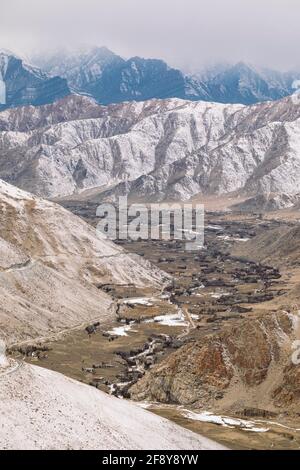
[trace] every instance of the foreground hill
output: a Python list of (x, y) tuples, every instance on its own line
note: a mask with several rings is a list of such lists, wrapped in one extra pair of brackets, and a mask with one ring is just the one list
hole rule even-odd
[(0, 180), (0, 207), (1, 217), (0, 240), (0, 334), (10, 343), (20, 340), (39, 337), (84, 323), (94, 319), (106, 319), (113, 314), (111, 298), (95, 287), (104, 284), (133, 284), (139, 287), (158, 285), (164, 276), (162, 272), (152, 267), (149, 263), (134, 255), (127, 254), (82, 220), (59, 206), (24, 192)]
[(222, 449), (221, 445), (193, 433), (127, 402), (109, 396), (93, 388), (65, 377), (63, 375), (34, 366), (23, 365), (18, 369), (4, 376), (5, 370), (0, 370), (0, 412), (1, 416), (0, 449), (49, 449), (81, 449), (88, 450), (107, 449), (111, 450), (116, 449), (136, 450), (141, 449), (184, 449), (204, 450), (209, 449)]

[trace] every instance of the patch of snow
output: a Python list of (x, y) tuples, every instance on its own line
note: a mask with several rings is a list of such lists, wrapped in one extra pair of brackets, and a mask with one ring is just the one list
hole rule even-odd
[(218, 225), (207, 225), (206, 228), (214, 231), (220, 231), (225, 229), (222, 226)]
[(250, 238), (246, 238), (232, 237), (228, 235), (218, 235), (217, 238), (227, 241), (231, 241), (246, 242), (250, 240)]
[(131, 330), (133, 332), (135, 332), (135, 330), (132, 330), (132, 325), (133, 327), (134, 322), (132, 322), (128, 325), (126, 325), (118, 327), (115, 327), (111, 330), (107, 332), (112, 335), (123, 336), (128, 336), (127, 332)]
[(150, 298), (146, 298), (147, 297), (143, 298), (136, 298), (124, 299), (123, 302), (124, 304), (131, 305), (139, 305), (150, 306), (148, 307), (153, 306), (153, 303), (151, 301), (152, 299)]
[(0, 74), (0, 103), (1, 105), (5, 105), (6, 103), (6, 85), (4, 81), (1, 76), (1, 71)]
[(196, 413), (189, 410), (184, 410), (184, 416), (189, 419), (197, 421), (205, 422), (231, 428), (237, 428), (241, 429), (245, 431), (263, 433), (269, 431), (269, 428), (257, 427), (255, 422), (237, 418), (233, 418), (224, 416), (215, 415), (210, 412), (206, 412)]
[(294, 428), (275, 421), (260, 420), (256, 420), (256, 422), (261, 423), (272, 425), (273, 425), (287, 429), (293, 431), (299, 432), (300, 430), (300, 428)]
[(172, 314), (162, 315), (154, 317), (153, 322), (161, 324), (159, 325), (170, 326), (178, 326), (183, 327), (188, 325), (189, 324), (185, 320), (184, 314), (181, 312), (177, 312), (179, 313)]
[(209, 293), (209, 295), (213, 298), (218, 299), (222, 297), (223, 296), (229, 296), (230, 294), (226, 292), (216, 292), (212, 293)]
[(193, 320), (198, 320), (199, 319), (199, 315), (197, 314), (192, 314), (190, 315)]
[(0, 339), (0, 368), (5, 368), (7, 367), (9, 363), (6, 356), (6, 346), (4, 341)]

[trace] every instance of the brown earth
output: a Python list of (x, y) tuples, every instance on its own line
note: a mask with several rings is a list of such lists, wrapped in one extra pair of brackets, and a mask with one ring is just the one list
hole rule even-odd
[[(293, 315), (281, 312), (275, 312), (238, 321), (224, 329), (219, 333), (207, 336), (200, 341), (195, 341), (183, 346), (160, 364), (154, 367), (136, 384), (130, 390), (132, 398), (139, 401), (146, 400), (187, 405), (199, 408), (213, 407), (214, 411), (218, 410), (227, 411), (243, 411), (244, 407), (262, 408), (277, 412), (282, 402), (291, 411), (297, 412), (300, 403), (298, 390), (299, 382), (299, 373), (297, 367), (291, 364), (291, 342), (294, 338)], [(287, 384), (289, 388), (287, 393)]]

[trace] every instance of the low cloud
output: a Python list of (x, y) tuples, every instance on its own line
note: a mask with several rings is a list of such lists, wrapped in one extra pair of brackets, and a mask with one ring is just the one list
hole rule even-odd
[(0, 47), (8, 48), (25, 55), (37, 50), (50, 49), (66, 46), (75, 48), (82, 44), (105, 45), (120, 55), (127, 57), (135, 55), (163, 58), (173, 65), (188, 69), (199, 69), (205, 64), (221, 61), (232, 62), (242, 60), (261, 65), (282, 69), (300, 68), (300, 61), (297, 51), (300, 40), (299, 18), (300, 14), (300, 1), (294, 0), (138, 0), (2, 0), (0, 19)]

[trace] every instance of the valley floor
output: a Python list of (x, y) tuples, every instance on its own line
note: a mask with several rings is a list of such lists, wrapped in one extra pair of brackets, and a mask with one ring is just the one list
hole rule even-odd
[[(226, 214), (210, 213), (206, 216), (206, 249), (199, 252), (186, 252), (180, 241), (122, 242), (123, 247), (144, 257), (174, 277), (175, 281), (171, 287), (162, 286), (161, 292), (114, 285), (98, 286), (114, 297), (117, 315), (115, 321), (101, 323), (91, 335), (83, 327), (32, 347), (28, 343), (11, 349), (11, 354), (18, 359), (26, 355), (26, 361), (61, 373), (119, 397), (132, 398), (131, 385), (138, 387), (140, 378), (155, 365), (161, 364), (175, 351), (183, 345), (201, 341), (249, 318), (255, 319), (257, 315), (281, 309), (294, 303), (292, 295), (299, 274), (295, 267), (289, 272), (279, 272), (276, 267), (250, 263), (240, 257), (231, 255), (233, 246), (243, 247), (247, 240), (266, 230), (272, 230), (283, 222), (275, 220), (262, 220), (252, 216), (240, 216)], [(256, 388), (254, 392), (249, 388), (245, 397), (245, 390), (236, 389), (236, 404), (226, 398), (219, 400), (209, 400), (200, 407), (196, 404), (182, 405), (170, 402), (154, 403), (150, 395), (146, 407), (150, 410), (200, 434), (204, 435), (231, 448), (284, 449), (300, 449), (300, 422), (297, 407), (289, 406), (285, 409), (276, 407), (263, 388)], [(93, 208), (88, 212), (79, 214), (93, 224)], [(189, 402), (189, 390), (185, 390), (185, 399)], [(239, 394), (243, 397), (238, 405)], [(206, 416), (202, 413), (212, 413)]]

